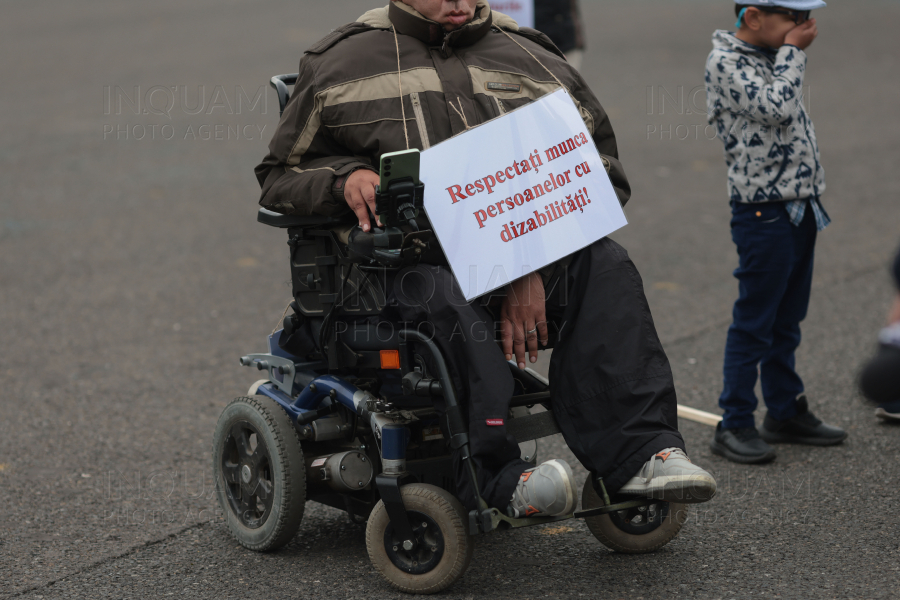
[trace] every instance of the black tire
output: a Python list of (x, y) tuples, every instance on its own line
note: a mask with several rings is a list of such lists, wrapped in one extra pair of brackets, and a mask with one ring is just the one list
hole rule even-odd
[(275, 550), (287, 544), (295, 534), (302, 519), (305, 502), (305, 467), (300, 441), (286, 413), (276, 402), (265, 396), (238, 397), (223, 410), (215, 429), (213, 445), (213, 465), (218, 501), (229, 529), (236, 540), (246, 548), (260, 552)]
[[(687, 505), (654, 500), (654, 504), (643, 509), (633, 509), (584, 519), (587, 526), (598, 541), (609, 549), (626, 554), (637, 554), (653, 552), (665, 545), (678, 534), (687, 517)], [(588, 477), (585, 483), (582, 495), (582, 510), (600, 507), (602, 503)]]
[[(393, 528), (389, 529), (390, 521), (383, 501), (379, 501), (370, 515), (366, 531), (366, 545), (371, 562), (392, 586), (406, 593), (431, 594), (442, 591), (457, 581), (464, 573), (470, 564), (475, 544), (467, 532), (467, 515), (462, 505), (451, 493), (433, 485), (423, 484), (411, 484), (401, 487), (401, 496), (420, 545), (414, 553), (406, 553), (400, 547), (395, 551), (391, 541)], [(410, 562), (413, 560), (422, 560), (421, 564)], [(435, 524), (439, 532), (433, 532)]]

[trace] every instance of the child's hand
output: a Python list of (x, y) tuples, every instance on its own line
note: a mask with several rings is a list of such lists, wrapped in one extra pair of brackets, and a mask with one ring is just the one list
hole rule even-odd
[(810, 45), (818, 35), (818, 31), (815, 18), (812, 18), (802, 24), (795, 27), (787, 33), (784, 44), (794, 45), (804, 51)]

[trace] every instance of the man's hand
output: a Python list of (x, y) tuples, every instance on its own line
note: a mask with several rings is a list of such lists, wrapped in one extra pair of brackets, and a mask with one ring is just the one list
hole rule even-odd
[(549, 342), (545, 308), (545, 293), (542, 279), (538, 273), (532, 273), (510, 284), (508, 294), (503, 302), (501, 310), (501, 324), (502, 346), (507, 360), (511, 360), (514, 351), (519, 368), (524, 369), (526, 365), (525, 360), (526, 346), (533, 364), (537, 359), (538, 339), (543, 346)]
[(818, 31), (815, 18), (812, 18), (807, 21), (795, 27), (787, 33), (784, 43), (792, 45), (804, 50), (810, 45), (818, 35)]
[(369, 213), (376, 216), (376, 223), (380, 228), (381, 224), (377, 218), (376, 209), (376, 195), (375, 188), (379, 185), (380, 176), (376, 173), (367, 169), (358, 169), (349, 176), (344, 187), (344, 198), (348, 205), (358, 218), (360, 227), (365, 231), (369, 231), (371, 227)]

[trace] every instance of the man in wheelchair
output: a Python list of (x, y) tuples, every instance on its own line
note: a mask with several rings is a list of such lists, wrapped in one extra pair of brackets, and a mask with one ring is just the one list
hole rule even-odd
[[(708, 501), (717, 490), (713, 477), (689, 461), (677, 425), (675, 388), (668, 360), (657, 336), (639, 274), (624, 249), (606, 238), (548, 267), (514, 282), (499, 294), (467, 304), (436, 243), (417, 263), (391, 276), (384, 319), (426, 325), (447, 363), (467, 413), (471, 454), (486, 503), (515, 517), (570, 514), (578, 495), (570, 466), (557, 459), (535, 467), (521, 459), (519, 447), (506, 428), (515, 382), (507, 362), (513, 360), (521, 370), (536, 360), (539, 347), (552, 347), (550, 379), (553, 412), (570, 449), (610, 494), (684, 503)], [(381, 225), (374, 216), (380, 155), (416, 146), (422, 150), (534, 100), (563, 84), (573, 97), (599, 151), (622, 205), (631, 196), (608, 117), (583, 79), (546, 36), (492, 10), (485, 0), (395, 0), (330, 33), (304, 54), (294, 90), (263, 162), (255, 170), (262, 188), (261, 205), (278, 213), (348, 218), (366, 233)], [(470, 478), (457, 467), (457, 495), (468, 508), (476, 506)], [(417, 218), (420, 230), (432, 229), (423, 213)], [(495, 334), (497, 320), (501, 334), (499, 346)]]

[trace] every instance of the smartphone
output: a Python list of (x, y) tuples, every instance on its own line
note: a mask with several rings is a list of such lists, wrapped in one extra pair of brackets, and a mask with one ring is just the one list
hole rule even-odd
[(412, 149), (385, 154), (381, 156), (380, 167), (380, 188), (382, 192), (386, 192), (391, 181), (407, 178), (411, 178), (415, 184), (419, 184), (420, 152), (418, 149)]

